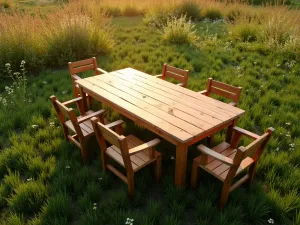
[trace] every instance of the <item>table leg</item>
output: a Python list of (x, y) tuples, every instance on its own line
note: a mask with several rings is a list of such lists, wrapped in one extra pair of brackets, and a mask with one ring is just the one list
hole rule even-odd
[(86, 94), (81, 86), (80, 88), (79, 91), (80, 89), (80, 94), (83, 100), (83, 108), (86, 113), (87, 109), (87, 99)]
[(185, 187), (186, 173), (187, 155), (188, 146), (185, 144), (180, 144), (176, 146), (176, 159), (175, 178), (175, 185), (178, 187), (184, 188)]
[(227, 143), (231, 143), (232, 137), (233, 128), (235, 125), (237, 121), (238, 120), (234, 120), (230, 126), (229, 125), (227, 130), (226, 137), (226, 141)]

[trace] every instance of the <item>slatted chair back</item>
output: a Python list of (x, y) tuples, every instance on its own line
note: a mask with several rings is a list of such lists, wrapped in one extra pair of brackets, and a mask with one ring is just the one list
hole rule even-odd
[(97, 121), (96, 126), (97, 127), (94, 126), (95, 133), (101, 148), (103, 154), (104, 154), (106, 150), (106, 146), (105, 141), (106, 141), (120, 149), (123, 160), (126, 170), (133, 171), (133, 170), (130, 158), (128, 145), (126, 137), (123, 136), (118, 134), (111, 129), (109, 128), (105, 125)]
[[(238, 168), (241, 164), (244, 159), (248, 157), (252, 158), (255, 162), (257, 162), (266, 146), (271, 136), (271, 134), (274, 130), (273, 128), (269, 128), (262, 136), (258, 136), (258, 138), (245, 147), (243, 146), (239, 147), (233, 160), (233, 164), (234, 164), (230, 169), (228, 173), (227, 178), (231, 180), (235, 175)], [(241, 136), (237, 137), (239, 139), (240, 137)]]
[(100, 73), (97, 70), (97, 62), (95, 57), (94, 57), (92, 58), (91, 58), (79, 61), (74, 62), (70, 62), (68, 63), (69, 67), (70, 74), (73, 75), (78, 75), (78, 73), (81, 73), (87, 71), (94, 71), (94, 74), (97, 75)]
[(245, 153), (245, 157), (248, 157), (246, 156), (253, 158), (254, 161), (257, 161), (261, 155), (269, 140), (273, 131), (273, 129), (271, 128), (269, 128), (266, 133), (261, 136), (256, 140), (251, 143), (246, 147), (243, 149)]
[(67, 107), (58, 100), (57, 100), (55, 96), (51, 96), (50, 98), (57, 114), (61, 123), (64, 124), (67, 120), (71, 120), (72, 123), (77, 134), (83, 136), (82, 131), (78, 123), (77, 115), (76, 114), (74, 110), (75, 109), (69, 108)]
[(206, 95), (209, 96), (210, 96), (211, 93), (217, 94), (218, 95), (232, 100), (234, 102), (232, 103), (235, 107), (236, 106), (239, 100), (242, 88), (241, 87), (237, 87), (224, 83), (214, 80), (212, 79), (214, 78), (209, 78), (207, 83), (206, 92), (207, 90)]
[(172, 78), (180, 82), (181, 82), (182, 85), (180, 86), (186, 87), (188, 79), (189, 71), (187, 70), (180, 69), (169, 65), (165, 63), (163, 67), (162, 74), (162, 79), (166, 79), (166, 77)]

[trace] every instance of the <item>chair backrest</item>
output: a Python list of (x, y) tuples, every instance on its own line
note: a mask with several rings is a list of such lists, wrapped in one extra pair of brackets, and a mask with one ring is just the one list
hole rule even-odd
[(183, 85), (181, 86), (186, 87), (187, 85), (189, 71), (187, 70), (180, 69), (169, 65), (165, 63), (163, 67), (162, 74), (163, 79), (165, 79), (167, 77), (172, 78), (182, 83)]
[(128, 170), (132, 170), (132, 166), (130, 158), (127, 140), (123, 135), (120, 135), (115, 132), (111, 129), (109, 128), (105, 125), (99, 122), (97, 118), (91, 118), (96, 137), (98, 141), (101, 148), (102, 154), (105, 154), (106, 149), (107, 149), (105, 141), (106, 141), (113, 145), (119, 149), (120, 149), (124, 164), (126, 169)]
[(271, 135), (274, 130), (275, 129), (270, 127), (264, 134), (254, 141), (244, 148), (243, 150), (245, 154), (245, 157), (248, 157), (246, 156), (253, 158), (254, 161), (257, 161), (261, 155), (267, 144), (270, 139)]
[(214, 78), (209, 78), (207, 84), (206, 90), (208, 94), (207, 94), (209, 97), (210, 93), (213, 93), (223, 97), (230, 99), (235, 103), (237, 104), (239, 100), (242, 88), (241, 87), (237, 87), (224, 83), (214, 80), (212, 79)]
[(96, 76), (97, 75), (100, 73), (97, 70), (97, 62), (95, 57), (94, 57), (92, 58), (91, 58), (79, 61), (74, 62), (70, 62), (68, 63), (69, 67), (69, 69), (71, 76), (79, 73), (92, 70)]
[(62, 125), (67, 121), (65, 120), (70, 120), (72, 123), (76, 132), (78, 135), (82, 135), (82, 131), (78, 123), (78, 120), (75, 111), (71, 108), (66, 107), (63, 103), (61, 103), (54, 95), (50, 97), (51, 101), (59, 119)]
[(234, 177), (239, 166), (243, 168), (242, 161), (248, 157), (252, 158), (256, 163), (262, 154), (267, 144), (270, 139), (271, 135), (274, 130), (274, 129), (270, 127), (264, 134), (248, 145), (246, 147), (242, 146), (238, 148), (235, 156), (233, 160), (234, 166), (230, 167), (226, 179), (231, 179)]

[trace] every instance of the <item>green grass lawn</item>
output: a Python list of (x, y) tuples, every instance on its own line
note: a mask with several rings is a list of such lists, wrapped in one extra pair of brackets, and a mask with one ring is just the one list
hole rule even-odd
[[(174, 188), (174, 177), (175, 161), (170, 158), (175, 155), (175, 146), (163, 141), (157, 148), (163, 155), (163, 174), (161, 184), (154, 183), (152, 167), (143, 169), (135, 175), (136, 187), (135, 198), (131, 201), (127, 196), (127, 186), (110, 172), (103, 174), (99, 154), (100, 149), (93, 138), (90, 142), (90, 163), (86, 165), (82, 163), (79, 149), (63, 140), (63, 135), (49, 98), (53, 93), (62, 101), (73, 98), (71, 79), (67, 69), (47, 70), (28, 78), (28, 89), (30, 101), (17, 105), (13, 113), (0, 106), (0, 224), (17, 225), (21, 224), (90, 225), (106, 224), (110, 225), (125, 224), (127, 218), (134, 219), (133, 225), (175, 225), (184, 224), (210, 225), (269, 224), (268, 219), (273, 219), (275, 224), (300, 224), (300, 171), (299, 167), (300, 157), (300, 99), (300, 64), (295, 59), (273, 51), (256, 42), (251, 43), (234, 41), (228, 37), (226, 28), (222, 22), (198, 22), (196, 28), (201, 40), (199, 49), (188, 45), (174, 45), (163, 42), (159, 29), (143, 25), (142, 17), (119, 17), (112, 20), (115, 31), (115, 47), (109, 55), (97, 57), (98, 66), (108, 71), (130, 67), (155, 75), (161, 72), (163, 63), (190, 70), (188, 88), (197, 91), (203, 90), (209, 77), (229, 84), (243, 87), (239, 107), (247, 112), (238, 122), (238, 126), (261, 134), (271, 125), (276, 131), (259, 163), (255, 183), (249, 188), (242, 186), (231, 193), (226, 207), (222, 212), (217, 209), (222, 184), (217, 180), (203, 171), (196, 190), (192, 190), (188, 187), (184, 190)], [(123, 118), (126, 122), (125, 134), (133, 133), (144, 141), (149, 141), (155, 135)], [(193, 145), (189, 152), (187, 184), (189, 183), (192, 159), (199, 154)], [(107, 116), (110, 121), (118, 119), (121, 115), (108, 109)], [(216, 135), (215, 142), (224, 141), (225, 133)], [(7, 83), (0, 83), (0, 90), (4, 90)]]

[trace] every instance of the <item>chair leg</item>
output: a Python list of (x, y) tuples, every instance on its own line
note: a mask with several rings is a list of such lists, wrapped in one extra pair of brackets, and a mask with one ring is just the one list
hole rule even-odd
[(191, 188), (196, 188), (199, 175), (199, 173), (198, 162), (195, 160), (193, 160), (192, 170), (191, 177)]
[(130, 198), (133, 198), (134, 194), (134, 173), (132, 172), (127, 172), (128, 189), (128, 194)]
[(104, 172), (107, 172), (107, 162), (108, 158), (104, 151), (101, 151), (101, 157), (102, 167)]
[(67, 127), (64, 125), (63, 126), (63, 131), (65, 140), (69, 140), (68, 137), (69, 132)]
[(88, 154), (85, 141), (84, 140), (80, 140), (81, 150), (83, 162), (86, 163), (87, 162)]
[(161, 179), (161, 175), (162, 169), (161, 167), (162, 163), (162, 158), (163, 157), (159, 156), (154, 163), (155, 177), (155, 178), (157, 182)]
[(229, 195), (229, 191), (231, 183), (227, 182), (226, 183), (226, 179), (223, 185), (221, 197), (220, 202), (220, 209), (223, 209), (225, 206)]
[(254, 175), (255, 177), (256, 165), (258, 164), (254, 163), (250, 166), (250, 167), (248, 171), (249, 178), (247, 182), (248, 185), (251, 185), (253, 183)]
[(214, 136), (213, 135), (209, 135), (211, 136), (207, 137), (207, 143), (209, 146), (213, 146), (212, 145), (214, 139)]
[(87, 100), (89, 109), (90, 107), (91, 109), (92, 103), (92, 97), (88, 95)]

